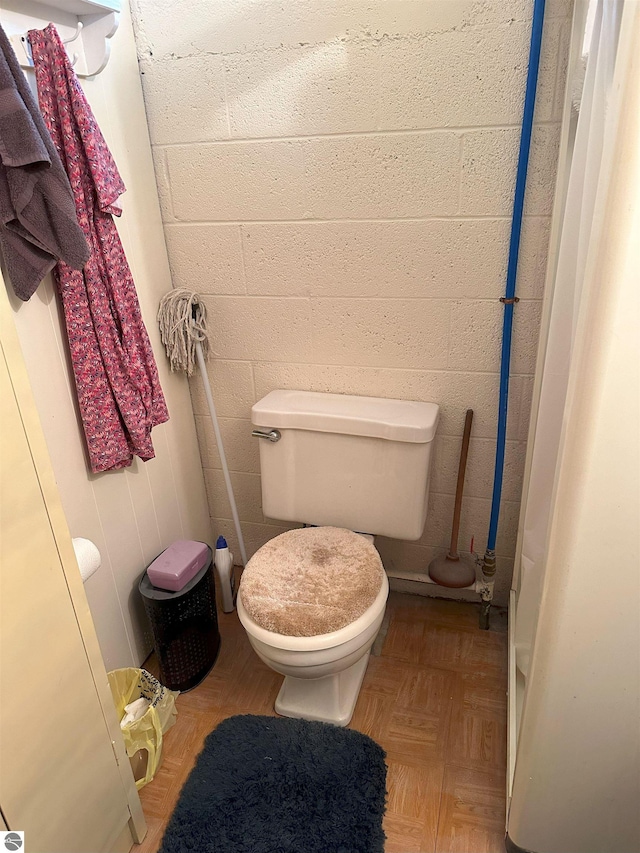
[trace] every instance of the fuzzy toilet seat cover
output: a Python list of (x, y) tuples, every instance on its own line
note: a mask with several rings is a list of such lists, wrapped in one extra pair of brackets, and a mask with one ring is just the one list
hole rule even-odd
[(261, 547), (248, 562), (243, 572), (239, 590), (244, 608), (253, 621), (266, 630), (289, 636), (313, 636), (332, 632), (350, 625), (371, 606), (380, 591), (384, 570), (378, 552), (367, 539), (349, 530), (333, 527), (312, 527), (288, 531), (274, 538)]

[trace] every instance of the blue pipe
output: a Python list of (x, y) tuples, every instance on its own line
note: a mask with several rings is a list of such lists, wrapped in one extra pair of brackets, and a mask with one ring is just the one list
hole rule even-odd
[(497, 440), (491, 513), (487, 545), (487, 551), (495, 552), (502, 487), (505, 450), (513, 315), (518, 261), (525, 193), (529, 159), (542, 38), (545, 0), (534, 0), (533, 16), (528, 69), (516, 180), (510, 239), (508, 264), (504, 302)]

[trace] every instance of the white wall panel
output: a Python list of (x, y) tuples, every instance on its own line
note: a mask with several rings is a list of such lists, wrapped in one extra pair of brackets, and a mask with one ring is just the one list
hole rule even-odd
[[(144, 464), (137, 458), (129, 469), (92, 476), (88, 470), (82, 430), (79, 421), (63, 328), (50, 276), (27, 304), (12, 297), (14, 315), (62, 501), (72, 536), (92, 539), (101, 551), (102, 565), (85, 586), (107, 669), (142, 663), (151, 648), (136, 584), (147, 563), (176, 538), (194, 538), (211, 542), (211, 531), (187, 379), (169, 373), (155, 318), (160, 297), (171, 285), (132, 28), (128, 10), (124, 4), (120, 25), (111, 42), (111, 57), (105, 70), (96, 77), (81, 82), (128, 189), (122, 198), (124, 215), (116, 221), (135, 280), (143, 317), (150, 335), (171, 417), (170, 421), (152, 432), (157, 457)], [(17, 32), (49, 23), (26, 15), (17, 1), (1, 0), (0, 19), (7, 32)], [(64, 38), (73, 33), (64, 16), (55, 22)]]

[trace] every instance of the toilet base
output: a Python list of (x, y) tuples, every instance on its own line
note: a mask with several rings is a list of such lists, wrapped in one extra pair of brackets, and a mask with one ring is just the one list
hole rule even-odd
[(347, 726), (352, 717), (368, 663), (370, 653), (368, 650), (365, 655), (345, 670), (335, 674), (316, 679), (304, 679), (286, 676), (274, 705), (276, 713), (282, 716), (327, 722), (342, 727)]

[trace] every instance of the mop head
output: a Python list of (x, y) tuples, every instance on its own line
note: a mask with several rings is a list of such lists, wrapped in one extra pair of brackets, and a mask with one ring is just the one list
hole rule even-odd
[(206, 360), (209, 350), (209, 344), (206, 327), (206, 309), (198, 294), (185, 289), (174, 289), (166, 294), (161, 300), (158, 312), (158, 320), (162, 339), (172, 371), (186, 372), (189, 377), (193, 374), (196, 362), (195, 346), (198, 342), (202, 345), (203, 354)]

